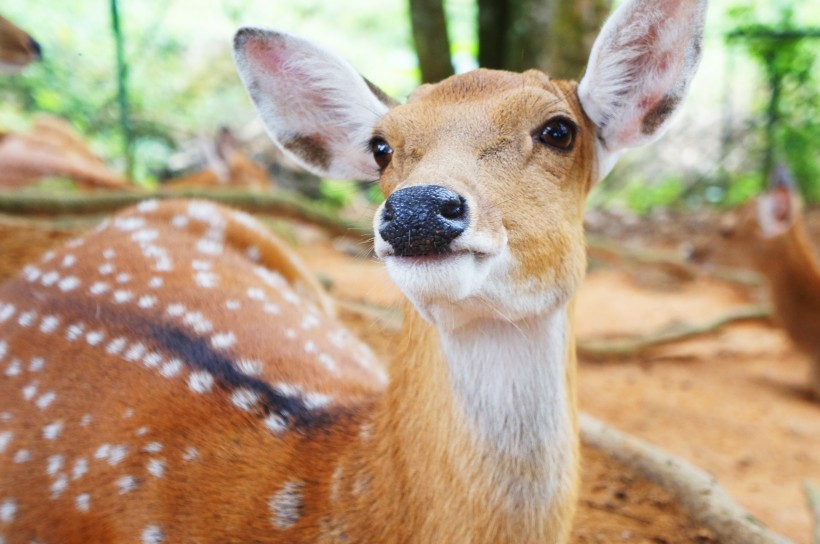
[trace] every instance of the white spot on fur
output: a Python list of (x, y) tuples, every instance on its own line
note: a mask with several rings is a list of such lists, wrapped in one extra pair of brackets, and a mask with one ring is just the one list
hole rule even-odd
[(195, 274), (195, 282), (199, 287), (209, 289), (217, 287), (219, 282), (219, 276), (212, 272), (204, 271), (200, 271)]
[(160, 459), (150, 459), (147, 465), (148, 472), (157, 478), (162, 478), (166, 470), (166, 466), (164, 461)]
[(134, 296), (132, 292), (128, 290), (118, 290), (114, 292), (113, 296), (115, 303), (122, 304), (130, 301)]
[(82, 493), (84, 494), (77, 495), (75, 499), (75, 504), (78, 511), (83, 512), (88, 512), (90, 509), (90, 494), (86, 493)]
[(185, 228), (189, 225), (189, 220), (187, 216), (181, 214), (177, 214), (172, 218), (171, 223), (174, 228), (181, 229)]
[(40, 326), (40, 330), (42, 333), (49, 334), (54, 332), (59, 326), (60, 320), (57, 316), (49, 315), (42, 318)]
[(264, 367), (263, 363), (259, 361), (255, 360), (244, 359), (240, 359), (236, 364), (239, 371), (247, 375), (251, 376), (255, 376), (260, 375)]
[(136, 436), (140, 437), (145, 435), (149, 433), (150, 432), (150, 428), (146, 426), (143, 426), (136, 431)]
[(110, 263), (104, 263), (98, 267), (98, 272), (102, 275), (109, 275), (113, 273), (114, 271), (114, 266)]
[(193, 461), (199, 457), (199, 453), (197, 449), (191, 446), (188, 446), (182, 456), (182, 459), (187, 462)]
[(310, 315), (306, 315), (303, 319), (301, 323), (301, 327), (305, 330), (310, 330), (315, 328), (319, 326), (320, 320), (316, 316)]
[(163, 377), (168, 378), (175, 377), (181, 370), (184, 364), (178, 359), (173, 359), (165, 363), (164, 363), (160, 369), (160, 373)]
[(266, 299), (265, 292), (261, 289), (252, 287), (247, 289), (247, 295), (250, 299), (262, 301)]
[(232, 393), (231, 398), (233, 404), (244, 411), (251, 411), (260, 400), (259, 396), (254, 392), (247, 389), (237, 389)]
[(88, 461), (84, 458), (78, 458), (75, 462), (72, 469), (72, 479), (77, 480), (87, 473), (89, 469)]
[(266, 303), (263, 308), (266, 313), (273, 315), (280, 315), (281, 313), (281, 309), (278, 305), (271, 303)]
[(104, 460), (108, 458), (111, 448), (111, 444), (105, 443), (98, 448), (94, 454), (95, 459), (100, 460)]
[(156, 211), (159, 207), (159, 203), (157, 199), (148, 199), (150, 200), (145, 200), (139, 203), (137, 206), (138, 211), (145, 213), (151, 213)]
[(283, 292), (283, 299), (293, 305), (297, 305), (297, 306), (301, 304), (301, 299), (292, 292), (288, 290)]
[(32, 459), (32, 455), (30, 450), (22, 449), (17, 451), (14, 457), (14, 463), (20, 464), (28, 462)]
[(193, 391), (201, 394), (209, 392), (213, 386), (214, 380), (210, 373), (203, 371), (195, 371), (190, 374), (188, 381), (189, 388)]
[(81, 322), (77, 322), (68, 326), (66, 332), (65, 338), (70, 341), (76, 341), (83, 333), (85, 329), (85, 324)]
[(45, 360), (40, 357), (33, 357), (29, 365), (29, 372), (39, 372), (43, 370), (45, 364)]
[(126, 456), (128, 451), (126, 446), (121, 445), (116, 446), (112, 446), (108, 453), (108, 465), (115, 466), (121, 462)]
[(142, 452), (153, 453), (160, 453), (163, 449), (163, 444), (155, 441), (148, 444), (142, 448)]
[(89, 288), (89, 292), (93, 295), (99, 295), (103, 294), (108, 291), (110, 287), (107, 282), (97, 281)]
[(127, 343), (127, 339), (122, 337), (118, 337), (109, 343), (106, 348), (106, 352), (112, 355), (116, 355), (122, 352), (125, 347)]
[(155, 525), (151, 525), (144, 529), (141, 536), (142, 544), (162, 544), (163, 540), (165, 536), (163, 531), (159, 527)]
[(53, 391), (49, 391), (39, 397), (35, 403), (39, 409), (44, 410), (50, 406), (56, 398), (57, 394)]
[(125, 360), (130, 362), (134, 362), (142, 358), (146, 350), (146, 348), (143, 343), (135, 342), (128, 349), (123, 356)]
[(305, 343), (304, 348), (305, 352), (311, 354), (316, 352), (317, 348), (315, 343), (311, 340), (310, 340)]
[(115, 278), (116, 282), (122, 284), (130, 282), (131, 278), (130, 274), (124, 273), (120, 273)]
[(59, 283), (58, 286), (62, 291), (66, 292), (71, 291), (75, 289), (80, 285), (80, 281), (78, 278), (71, 276), (63, 278)]
[(334, 359), (330, 356), (324, 353), (323, 353), (318, 356), (318, 360), (321, 364), (327, 368), (327, 370), (335, 374), (339, 372), (337, 365)]
[(4, 322), (10, 319), (14, 314), (17, 308), (12, 304), (0, 304), (0, 323)]
[(115, 228), (125, 232), (135, 231), (142, 228), (146, 225), (146, 221), (140, 217), (116, 217), (113, 223)]
[(227, 333), (220, 333), (214, 334), (211, 338), (210, 342), (212, 347), (216, 349), (226, 349), (232, 346), (236, 341), (236, 337), (232, 331)]
[(37, 311), (30, 311), (24, 313), (19, 316), (18, 323), (21, 327), (29, 327), (34, 324), (35, 320), (37, 316)]
[(119, 489), (119, 494), (122, 495), (130, 492), (136, 489), (137, 483), (136, 479), (130, 475), (124, 475), (116, 480), (115, 484)]
[(226, 309), (233, 311), (239, 310), (241, 308), (241, 304), (239, 301), (235, 300), (228, 300), (225, 304)]
[(309, 409), (319, 409), (324, 407), (331, 403), (333, 399), (331, 396), (321, 393), (313, 392), (305, 395), (304, 400), (305, 407)]
[(50, 456), (47, 460), (47, 472), (50, 476), (54, 476), (62, 470), (64, 463), (65, 459), (63, 455), (58, 454)]
[(97, 346), (103, 341), (105, 337), (105, 333), (101, 330), (93, 331), (86, 334), (86, 340), (89, 345), (93, 346)]
[(23, 277), (29, 282), (35, 282), (40, 276), (42, 272), (36, 267), (31, 265), (27, 265), (27, 266), (23, 268), (22, 273)]
[(156, 289), (160, 288), (164, 285), (164, 281), (163, 278), (159, 277), (153, 277), (149, 282), (148, 284), (149, 288)]
[(197, 243), (197, 250), (202, 253), (215, 256), (221, 255), (223, 251), (223, 244), (217, 241), (212, 240), (208, 239), (200, 239)]
[(0, 503), (0, 522), (7, 523), (12, 523), (15, 518), (17, 510), (17, 504), (15, 499), (8, 499)]
[(62, 421), (57, 421), (43, 427), (42, 430), (43, 437), (47, 440), (55, 440), (59, 436), (63, 429), (63, 425)]
[(156, 240), (159, 238), (159, 232), (155, 229), (143, 229), (134, 233), (131, 238), (134, 242), (147, 244)]
[(286, 420), (279, 415), (274, 413), (271, 413), (265, 418), (264, 423), (267, 429), (274, 434), (277, 435), (281, 434), (286, 428), (287, 424)]
[(60, 475), (52, 484), (50, 488), (52, 498), (57, 498), (64, 492), (68, 485), (68, 478), (64, 475)]
[(80, 422), (80, 426), (86, 427), (91, 423), (92, 419), (92, 418), (91, 414), (86, 414), (81, 418)]
[(143, 363), (145, 367), (150, 368), (154, 368), (159, 366), (162, 361), (162, 357), (158, 352), (152, 352), (145, 355), (143, 359)]
[(199, 312), (190, 312), (185, 315), (183, 322), (192, 327), (197, 334), (205, 334), (213, 330), (213, 324), (205, 318), (203, 314)]
[(58, 282), (60, 278), (59, 272), (52, 271), (45, 274), (41, 277), (41, 281), (42, 285), (47, 286), (51, 286)]
[(103, 251), (103, 257), (108, 260), (112, 259), (116, 256), (116, 252), (112, 249), (108, 248)]
[(36, 380), (25, 386), (22, 390), (22, 393), (25, 400), (30, 400), (36, 395), (38, 388), (38, 383)]
[(8, 345), (6, 341), (0, 341), (0, 361), (4, 358), (8, 351)]
[(157, 302), (157, 297), (150, 295), (144, 295), (139, 298), (138, 302), (138, 306), (143, 309), (147, 309), (151, 308), (155, 306)]
[(166, 313), (173, 317), (178, 317), (183, 315), (186, 311), (185, 306), (181, 304), (172, 304), (167, 307)]
[(21, 374), (21, 362), (17, 359), (13, 359), (7, 367), (5, 373), (6, 377), (13, 377), (17, 376)]
[(61, 266), (65, 268), (69, 268), (75, 265), (77, 261), (77, 257), (72, 254), (69, 254), (65, 255), (62, 261)]
[(6, 450), (14, 434), (10, 431), (6, 431), (1, 433), (0, 434), (0, 453), (5, 453)]
[(282, 530), (288, 529), (300, 521), (302, 516), (303, 504), (303, 483), (292, 481), (287, 483), (276, 493), (269, 500), (269, 506), (272, 516), (271, 521), (275, 528)]
[(257, 263), (261, 261), (261, 253), (258, 247), (254, 246), (249, 246), (245, 252), (246, 257), (250, 260)]

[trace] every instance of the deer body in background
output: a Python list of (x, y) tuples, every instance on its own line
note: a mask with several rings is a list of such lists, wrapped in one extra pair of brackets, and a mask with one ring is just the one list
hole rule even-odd
[(24, 31), (19, 28), (6, 18), (0, 16), (0, 74), (16, 74), (28, 65), (42, 58), (42, 51), (38, 42)]
[(205, 152), (207, 168), (188, 175), (172, 178), (162, 183), (162, 187), (172, 190), (184, 190), (210, 188), (219, 188), (265, 190), (272, 188), (272, 184), (265, 168), (247, 155), (241, 150), (233, 134), (226, 128), (222, 128), (219, 132), (213, 146), (205, 145)]
[(808, 236), (802, 218), (801, 205), (791, 175), (785, 167), (779, 166), (773, 175), (768, 191), (751, 202), (730, 218), (722, 227), (722, 234), (745, 248), (752, 265), (764, 275), (769, 286), (771, 300), (777, 320), (796, 347), (808, 355), (811, 363), (810, 387), (814, 396), (820, 401), (820, 263)]
[(520, 74), (479, 70), (418, 89), (404, 105), (397, 105), (334, 54), (303, 39), (278, 32), (246, 28), (237, 33), (234, 50), (240, 74), (274, 141), (308, 168), (327, 177), (379, 178), (387, 199), (375, 216), (376, 251), (407, 298), (405, 330), (386, 374), (365, 349), (306, 297), (320, 298), (288, 251), (247, 216), (202, 203), (144, 203), (33, 266), (0, 290), (0, 531), (8, 544), (33, 540), (76, 542), (483, 543), (562, 543), (568, 538), (577, 495), (578, 461), (572, 299), (586, 268), (582, 224), (585, 195), (623, 149), (657, 139), (684, 97), (700, 55), (705, 1), (635, 0), (622, 4), (603, 29), (582, 82), (553, 81), (539, 71)]

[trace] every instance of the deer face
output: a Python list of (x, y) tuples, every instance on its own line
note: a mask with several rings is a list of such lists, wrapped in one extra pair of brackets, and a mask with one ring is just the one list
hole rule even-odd
[(566, 301), (580, 281), (585, 263), (581, 230), (582, 202), (593, 180), (589, 166), (594, 157), (594, 127), (581, 109), (574, 83), (552, 82), (542, 73), (531, 71), (524, 74), (479, 70), (418, 89), (405, 104), (392, 109), (375, 125), (371, 147), (381, 170), (380, 182), (387, 199), (374, 216), (375, 252), (385, 261), (391, 277), (424, 315), (451, 326), (482, 317), (517, 319), (545, 311)]

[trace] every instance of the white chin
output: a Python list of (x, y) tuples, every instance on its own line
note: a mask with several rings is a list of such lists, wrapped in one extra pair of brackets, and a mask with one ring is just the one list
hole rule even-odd
[(414, 305), (423, 317), (429, 321), (437, 322), (445, 316), (439, 315), (444, 308), (449, 314), (479, 293), (480, 289), (486, 282), (491, 269), (490, 259), (467, 253), (460, 253), (455, 255), (419, 258), (390, 256), (385, 258), (386, 268), (391, 278)]

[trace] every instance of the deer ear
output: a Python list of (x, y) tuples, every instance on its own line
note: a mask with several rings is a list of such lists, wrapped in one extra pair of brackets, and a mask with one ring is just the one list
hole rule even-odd
[(241, 28), (234, 37), (234, 56), (240, 77), (267, 128), (270, 137), (285, 153), (307, 169), (319, 175), (334, 178), (377, 179), (379, 170), (368, 147), (374, 125), (395, 103), (355, 71), (351, 65), (336, 55), (306, 40), (275, 31), (252, 28)]
[(770, 178), (768, 191), (758, 198), (758, 222), (762, 235), (767, 238), (774, 237), (784, 233), (791, 227), (795, 220), (798, 212), (799, 202), (794, 181), (788, 168), (783, 165), (778, 165)]
[(579, 85), (578, 95), (585, 112), (597, 126), (601, 153), (599, 173), (601, 178), (606, 175), (624, 149), (644, 145), (658, 138), (665, 132), (671, 118), (683, 102), (700, 59), (707, 0), (627, 0), (609, 18), (594, 44), (586, 72)]

